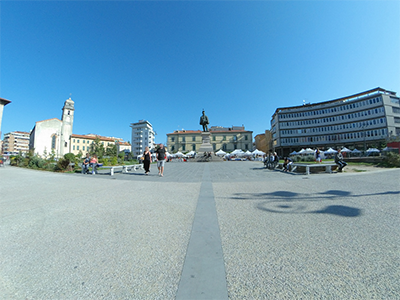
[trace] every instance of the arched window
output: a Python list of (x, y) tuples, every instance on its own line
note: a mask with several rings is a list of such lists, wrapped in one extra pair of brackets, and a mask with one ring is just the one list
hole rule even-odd
[(56, 135), (53, 135), (52, 138), (52, 144), (51, 149), (56, 149)]

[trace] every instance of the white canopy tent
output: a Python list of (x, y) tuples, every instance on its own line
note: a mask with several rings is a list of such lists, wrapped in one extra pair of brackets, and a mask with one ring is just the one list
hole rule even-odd
[(357, 154), (361, 153), (361, 151), (355, 148), (355, 149), (351, 151), (353, 154)]
[(230, 153), (230, 156), (234, 155), (239, 156), (243, 156), (244, 154), (244, 153), (241, 149), (238, 149), (234, 150), (234, 151)]
[(297, 155), (299, 153), (295, 151), (292, 152), (288, 155)]
[(378, 149), (374, 148), (370, 148), (365, 151), (368, 153), (379, 153), (380, 151)]
[(328, 154), (332, 154), (337, 153), (337, 151), (331, 148), (328, 149), (328, 150), (323, 153)]
[(176, 157), (187, 157), (181, 152), (179, 151), (172, 156)]
[(251, 153), (254, 155), (265, 155), (266, 153), (260, 150), (256, 149)]
[(306, 150), (305, 148), (304, 154), (314, 154), (315, 151), (313, 149), (309, 148), (308, 148)]
[(195, 151), (191, 150), (193, 151), (191, 151), (187, 153), (186, 154), (187, 157), (191, 157), (195, 155), (196, 154)]
[(221, 149), (215, 153), (217, 156), (223, 156), (227, 154), (226, 152)]
[(242, 155), (247, 156), (252, 156), (253, 155), (252, 152), (251, 152), (248, 150)]

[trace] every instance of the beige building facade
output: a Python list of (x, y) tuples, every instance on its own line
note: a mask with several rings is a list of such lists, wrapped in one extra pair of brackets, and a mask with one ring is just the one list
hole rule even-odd
[(92, 143), (98, 138), (99, 138), (101, 144), (103, 145), (104, 149), (111, 147), (117, 143), (119, 143), (124, 144), (123, 139), (119, 138), (111, 137), (106, 137), (94, 134), (82, 135), (72, 134), (71, 137), (71, 148), (69, 152), (74, 154), (76, 155), (81, 151), (83, 155), (87, 152), (90, 152)]
[[(221, 149), (226, 152), (230, 152), (236, 149), (248, 150), (252, 151), (252, 131), (245, 130), (244, 126), (221, 127), (217, 126), (212, 126), (209, 130), (211, 134), (210, 142), (215, 152)], [(178, 130), (171, 133), (167, 134), (167, 148), (170, 153), (175, 153), (179, 151), (184, 152), (194, 151), (198, 152), (202, 143), (201, 130)]]
[(16, 131), (4, 134), (4, 137), (2, 145), (2, 153), (5, 154), (13, 155), (17, 155), (20, 153), (27, 153), (29, 150), (29, 145), (30, 133), (28, 132)]

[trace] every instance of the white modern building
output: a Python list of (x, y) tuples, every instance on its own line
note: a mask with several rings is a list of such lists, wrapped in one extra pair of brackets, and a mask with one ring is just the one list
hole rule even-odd
[(395, 92), (385, 90), (380, 87), (334, 100), (299, 106), (278, 108), (272, 117), (271, 126), (273, 148), (277, 151), (279, 156), (285, 156), (294, 151), (309, 147), (313, 148), (318, 147), (322, 149), (329, 147), (341, 147), (345, 146), (351, 149), (356, 148), (360, 150), (370, 147), (379, 147), (380, 143), (385, 142), (389, 138), (400, 136), (400, 99)]
[(3, 144), (2, 145), (2, 153), (4, 154), (13, 155), (17, 155), (20, 153), (27, 153), (29, 150), (29, 144), (30, 134), (29, 132), (15, 131), (4, 134)]
[(143, 154), (145, 148), (147, 145), (150, 149), (154, 149), (155, 145), (155, 133), (153, 129), (152, 124), (146, 120), (140, 120), (136, 123), (131, 123), (130, 127), (132, 128), (132, 133), (131, 146), (132, 156), (135, 157), (139, 155)]
[(2, 119), (4, 106), (8, 105), (7, 104), (11, 103), (11, 101), (3, 98), (0, 98), (0, 140), (1, 138), (1, 129)]
[(30, 135), (29, 149), (34, 149), (34, 154), (42, 155), (45, 153), (50, 154), (53, 150), (57, 157), (61, 157), (65, 154), (70, 152), (71, 144), (71, 139), (74, 116), (74, 103), (70, 98), (66, 100), (62, 109), (62, 113), (61, 120), (54, 118), (37, 122), (31, 132)]

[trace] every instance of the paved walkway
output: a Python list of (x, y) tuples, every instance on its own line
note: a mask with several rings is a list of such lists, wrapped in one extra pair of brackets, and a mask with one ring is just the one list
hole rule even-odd
[(151, 175), (146, 176), (139, 172), (133, 174), (99, 175), (61, 174), (7, 167), (0, 169), (0, 299), (399, 299), (400, 289), (399, 219), (400, 169), (384, 170), (360, 173), (294, 175), (265, 170), (260, 162), (220, 162), (216, 163), (166, 163), (164, 178), (158, 177), (156, 167), (152, 165)]

